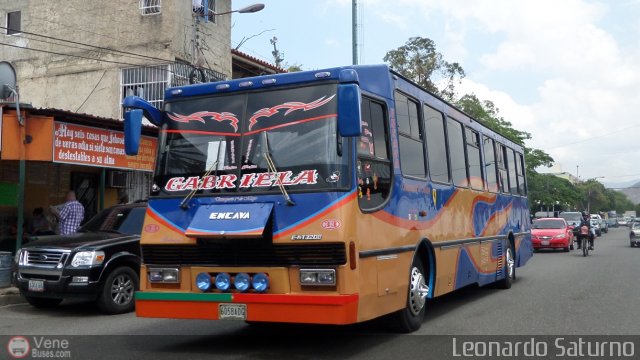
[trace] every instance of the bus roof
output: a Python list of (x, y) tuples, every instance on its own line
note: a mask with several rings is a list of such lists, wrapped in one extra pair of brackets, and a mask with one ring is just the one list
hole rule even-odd
[[(400, 79), (429, 97), (428, 105), (433, 106), (435, 102), (440, 103), (435, 107), (447, 115), (463, 121), (470, 127), (486, 129), (483, 133), (517, 150), (522, 151), (522, 146), (510, 140), (498, 132), (493, 130), (444, 99), (420, 86), (396, 71), (391, 69), (385, 64), (375, 65), (354, 65), (296, 72), (264, 75), (260, 76), (189, 85), (167, 88), (165, 92), (165, 100), (174, 100), (187, 97), (231, 93), (252, 90), (257, 90), (284, 86), (308, 84), (331, 81), (338, 81), (341, 71), (347, 69), (353, 69), (357, 71), (360, 85), (363, 90), (391, 100), (393, 99), (393, 87), (388, 85), (394, 81)], [(425, 100), (426, 96), (420, 96)]]

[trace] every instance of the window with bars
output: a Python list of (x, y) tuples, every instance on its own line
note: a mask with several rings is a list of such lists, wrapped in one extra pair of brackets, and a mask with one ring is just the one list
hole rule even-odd
[[(121, 100), (128, 96), (138, 96), (153, 104), (156, 108), (161, 109), (163, 105), (164, 94), (164, 90), (169, 87), (181, 86), (190, 84), (189, 78), (193, 75), (194, 69), (191, 65), (179, 62), (170, 64), (142, 67), (126, 68), (122, 69), (121, 78)], [(201, 69), (203, 81), (214, 81), (225, 80), (224, 74), (208, 69)], [(121, 118), (123, 116), (121, 108)]]
[(207, 16), (208, 20), (215, 23), (216, 5), (216, 0), (192, 0), (193, 11), (196, 15), (204, 17)]
[(156, 15), (161, 13), (161, 4), (162, 0), (139, 0), (139, 8), (141, 12), (141, 15), (145, 16), (148, 15)]

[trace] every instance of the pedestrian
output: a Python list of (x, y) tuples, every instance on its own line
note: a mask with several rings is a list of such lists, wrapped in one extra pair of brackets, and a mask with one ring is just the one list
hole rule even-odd
[(27, 232), (31, 235), (52, 235), (53, 233), (51, 227), (51, 225), (48, 220), (44, 214), (44, 211), (42, 207), (38, 207), (33, 210), (32, 217), (28, 227)]
[(78, 229), (84, 217), (84, 208), (82, 204), (76, 200), (76, 193), (71, 189), (66, 196), (65, 203), (57, 208), (52, 206), (50, 208), (52, 212), (59, 220), (60, 230), (60, 234), (63, 235), (75, 233)]
[(129, 203), (129, 198), (127, 194), (123, 194), (125, 195), (120, 196), (118, 205), (125, 205)]

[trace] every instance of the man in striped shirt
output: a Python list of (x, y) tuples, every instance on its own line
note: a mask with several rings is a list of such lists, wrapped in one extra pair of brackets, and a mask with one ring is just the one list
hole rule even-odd
[(75, 233), (78, 229), (84, 217), (84, 208), (82, 204), (76, 200), (75, 192), (71, 190), (67, 193), (65, 202), (58, 211), (55, 207), (51, 207), (52, 213), (58, 217), (60, 226), (60, 234), (63, 235)]

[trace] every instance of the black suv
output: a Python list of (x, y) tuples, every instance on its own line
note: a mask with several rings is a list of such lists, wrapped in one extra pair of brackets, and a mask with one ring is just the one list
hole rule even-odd
[(147, 203), (141, 202), (127, 205), (119, 205), (103, 210), (79, 229), (77, 233), (66, 235), (57, 235), (32, 237), (16, 255), (16, 267), (15, 282), (21, 293), (32, 306), (39, 307), (52, 307), (58, 305), (64, 298), (70, 298), (96, 301), (101, 310), (110, 314), (129, 312), (135, 308), (134, 295), (139, 287), (140, 249), (139, 241)]

